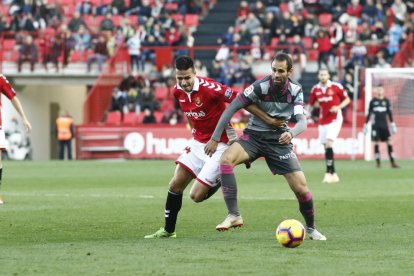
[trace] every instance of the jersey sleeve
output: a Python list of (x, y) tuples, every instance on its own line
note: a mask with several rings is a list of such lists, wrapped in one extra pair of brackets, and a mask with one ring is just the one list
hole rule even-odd
[(371, 100), (369, 104), (368, 114), (367, 114), (366, 118), (365, 123), (368, 123), (370, 119), (370, 117), (373, 111), (373, 100)]
[(386, 103), (387, 102), (386, 106), (387, 104), (387, 112), (389, 117), (389, 121), (392, 122), (393, 122), (392, 106), (391, 105), (389, 100), (387, 99)]
[(303, 115), (304, 113), (303, 109), (304, 105), (304, 97), (302, 88), (301, 87), (294, 98), (293, 105), (294, 103), (294, 115), (300, 114)]
[(200, 85), (201, 85), (207, 88), (212, 92), (210, 93), (214, 93), (214, 97), (217, 99), (219, 98), (223, 98), (226, 103), (231, 103), (237, 96), (237, 91), (235, 91), (230, 87), (226, 85), (222, 84), (211, 79), (200, 79)]
[(7, 98), (11, 100), (12, 99), (16, 96), (16, 93), (7, 79), (4, 75), (0, 75), (0, 92), (6, 96)]
[(348, 99), (348, 94), (344, 88), (340, 83), (335, 83), (335, 84), (337, 88), (338, 94), (341, 100), (342, 101), (346, 99), (347, 97)]
[(315, 89), (314, 86), (311, 90), (308, 102), (310, 106), (311, 105), (314, 105), (316, 101), (315, 92), (314, 93)]

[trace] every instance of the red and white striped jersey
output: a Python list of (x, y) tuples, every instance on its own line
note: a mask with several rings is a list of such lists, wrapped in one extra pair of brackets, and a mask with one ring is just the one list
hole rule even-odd
[[(309, 99), (309, 104), (313, 106), (317, 100), (320, 106), (320, 124), (323, 125), (331, 123), (337, 119), (338, 113), (333, 113), (329, 110), (334, 106), (338, 106), (344, 100), (348, 97), (347, 93), (341, 84), (336, 82), (328, 81), (326, 86), (323, 86), (319, 83), (312, 88), (311, 93)], [(341, 110), (337, 111), (341, 113)]]
[[(177, 83), (173, 89), (173, 95), (177, 100), (184, 114), (188, 119), (193, 127), (192, 132), (194, 139), (202, 143), (205, 143), (209, 141), (222, 114), (226, 107), (226, 103), (230, 103), (237, 95), (237, 92), (233, 91), (232, 88), (217, 82), (211, 79), (197, 76), (196, 75), (193, 87), (193, 91), (189, 93), (185, 92)], [(226, 143), (230, 140), (225, 130), (221, 136), (220, 141)]]

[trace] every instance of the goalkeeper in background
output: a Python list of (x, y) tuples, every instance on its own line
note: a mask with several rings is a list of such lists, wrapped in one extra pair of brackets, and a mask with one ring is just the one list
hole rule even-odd
[[(379, 149), (379, 142), (386, 142), (388, 146), (388, 153), (390, 161), (391, 168), (399, 168), (395, 162), (394, 158), (393, 149), (390, 138), (391, 136), (388, 124), (389, 120), (391, 128), (391, 132), (395, 134), (397, 130), (392, 114), (392, 108), (389, 99), (384, 97), (384, 90), (382, 86), (377, 86), (374, 90), (374, 96), (371, 100), (369, 106), (369, 110), (366, 119), (364, 127), (364, 134), (367, 134), (368, 130), (368, 124), (371, 120), (372, 126), (371, 139), (374, 143), (374, 150), (377, 168), (381, 168), (381, 161)], [(387, 120), (387, 114), (388, 116), (388, 121)]]

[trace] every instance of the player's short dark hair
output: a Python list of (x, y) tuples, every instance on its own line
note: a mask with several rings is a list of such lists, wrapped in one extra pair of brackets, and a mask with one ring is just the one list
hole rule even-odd
[(277, 52), (273, 60), (274, 61), (276, 61), (281, 62), (286, 61), (287, 65), (287, 71), (290, 71), (292, 69), (293, 65), (293, 61), (290, 55), (281, 51), (280, 51), (278, 52)]
[(175, 61), (175, 68), (178, 70), (183, 70), (183, 71), (187, 70), (191, 68), (194, 69), (194, 62), (192, 58), (188, 56), (179, 56)]

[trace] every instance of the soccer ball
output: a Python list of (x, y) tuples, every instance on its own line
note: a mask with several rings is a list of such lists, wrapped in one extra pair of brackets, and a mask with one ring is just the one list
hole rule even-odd
[(289, 248), (293, 248), (298, 246), (302, 243), (305, 238), (305, 229), (303, 225), (298, 221), (294, 219), (287, 219), (289, 220), (285, 220), (280, 223), (276, 230), (276, 238), (278, 242), (284, 246)]

